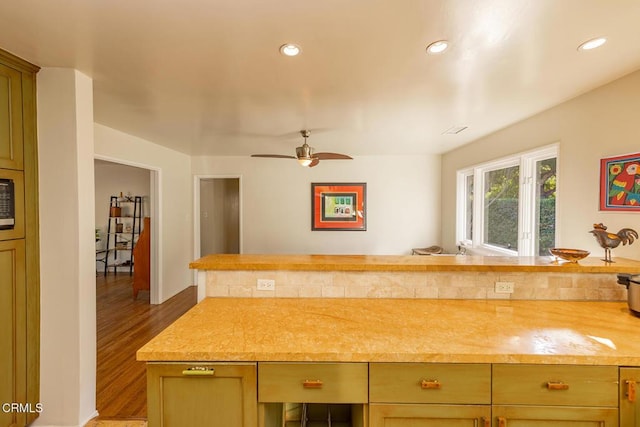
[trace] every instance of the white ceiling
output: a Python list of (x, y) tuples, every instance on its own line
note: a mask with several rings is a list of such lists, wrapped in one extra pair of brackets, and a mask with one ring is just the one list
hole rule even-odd
[[(308, 128), (315, 130), (308, 141), (319, 151), (336, 151), (354, 155), (442, 153), (576, 96), (640, 68), (640, 0), (132, 0), (4, 0), (0, 2), (0, 47), (42, 67), (74, 67), (94, 79), (95, 121), (192, 155), (248, 155), (252, 153), (292, 154), (301, 141), (298, 130)], [(448, 39), (452, 46), (444, 55), (426, 55), (425, 45), (439, 39)], [(597, 36), (607, 36), (608, 44), (594, 51), (577, 52), (579, 43)], [(304, 52), (294, 59), (280, 55), (277, 48), (286, 41), (300, 44)], [(459, 135), (442, 135), (451, 126), (469, 126)]]

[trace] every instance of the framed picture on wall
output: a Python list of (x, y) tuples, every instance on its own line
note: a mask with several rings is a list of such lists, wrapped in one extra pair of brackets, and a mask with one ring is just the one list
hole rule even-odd
[(600, 170), (600, 211), (617, 211), (640, 212), (640, 153), (636, 153), (601, 159)]
[(316, 231), (321, 230), (346, 231), (366, 231), (366, 183), (312, 183), (312, 202), (311, 206), (312, 218), (312, 230)]

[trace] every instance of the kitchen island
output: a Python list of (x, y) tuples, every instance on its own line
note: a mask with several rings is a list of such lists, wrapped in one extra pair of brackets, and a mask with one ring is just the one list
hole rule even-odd
[[(628, 311), (625, 288), (616, 283), (616, 273), (640, 273), (639, 261), (618, 259), (613, 265), (591, 257), (576, 263), (558, 262), (549, 257), (522, 258), (500, 257), (433, 256), (212, 255), (193, 262), (190, 267), (198, 270), (199, 304), (137, 352), (139, 360), (147, 362), (149, 427), (190, 425), (284, 427), (301, 424), (303, 418), (318, 421), (322, 426), (379, 427), (413, 427), (418, 425), (503, 427), (511, 425), (558, 426), (640, 427), (640, 408), (636, 398), (636, 381), (640, 379), (640, 340), (636, 339), (640, 320)], [(498, 292), (500, 287), (512, 288), (513, 293)]]
[(640, 340), (636, 339), (640, 319), (630, 314), (625, 302), (580, 302), (485, 300), (278, 298), (206, 298), (138, 351), (138, 359), (148, 363), (149, 426), (173, 425), (169, 420), (189, 419), (190, 425), (282, 427), (293, 402), (309, 402), (349, 406), (349, 426), (384, 426), (387, 420), (406, 420), (407, 427), (411, 419), (439, 420), (437, 425), (449, 425), (446, 420), (464, 418), (484, 426), (498, 426), (507, 420), (553, 421), (554, 426), (570, 425), (578, 420), (600, 426), (629, 426), (639, 410), (635, 397), (635, 381), (640, 379)]

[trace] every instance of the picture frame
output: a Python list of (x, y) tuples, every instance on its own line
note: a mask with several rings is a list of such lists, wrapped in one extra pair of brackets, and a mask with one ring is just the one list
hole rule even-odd
[(312, 201), (311, 206), (311, 219), (312, 231), (366, 231), (366, 183), (311, 183), (311, 190)]
[(600, 159), (600, 211), (606, 211), (631, 212), (640, 212), (640, 153), (635, 153)]

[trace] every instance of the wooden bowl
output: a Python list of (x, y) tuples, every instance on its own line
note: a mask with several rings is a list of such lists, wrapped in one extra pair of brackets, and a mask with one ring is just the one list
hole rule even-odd
[(548, 251), (553, 255), (564, 260), (574, 263), (576, 263), (581, 259), (586, 257), (591, 253), (588, 251), (578, 249), (556, 248), (552, 248)]

